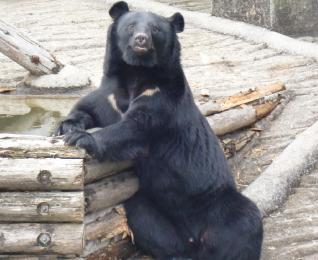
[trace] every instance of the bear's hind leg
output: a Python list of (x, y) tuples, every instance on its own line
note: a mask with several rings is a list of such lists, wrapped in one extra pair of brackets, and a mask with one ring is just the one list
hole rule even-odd
[(161, 214), (157, 208), (158, 207), (139, 191), (125, 203), (125, 207), (127, 214), (127, 218), (128, 224), (134, 235), (135, 242), (140, 248), (146, 252), (152, 253), (157, 259), (171, 260), (176, 259), (187, 259), (186, 254), (189, 244), (188, 240), (179, 235), (175, 226), (166, 218)]

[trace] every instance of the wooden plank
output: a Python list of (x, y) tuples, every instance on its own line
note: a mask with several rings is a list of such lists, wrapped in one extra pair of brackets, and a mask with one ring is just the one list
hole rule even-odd
[(86, 205), (85, 208), (87, 213), (97, 212), (109, 207), (119, 204), (131, 197), (138, 189), (139, 185), (138, 180), (134, 173), (132, 171), (128, 171), (112, 175), (99, 180), (98, 182), (95, 182), (85, 185), (85, 201)]
[(86, 160), (85, 158), (84, 163), (84, 168), (85, 184), (89, 183), (98, 178), (103, 177), (122, 171), (131, 167), (134, 165), (134, 161), (114, 162), (108, 162), (100, 163), (95, 160), (90, 159)]
[(45, 254), (59, 254), (63, 255), (68, 254), (81, 254), (83, 250), (83, 240), (84, 224), (67, 224), (63, 223), (57, 224), (35, 224), (25, 223), (23, 224), (0, 224), (0, 253), (17, 253), (24, 254), (22, 253)]
[(36, 75), (52, 74), (56, 74), (65, 66), (59, 62), (53, 54), (44, 48), (36, 41), (32, 40), (27, 36), (21, 32), (15, 27), (9, 24), (4, 21), (0, 20), (0, 52), (7, 56), (11, 59), (19, 64), (32, 73)]
[(40, 159), (35, 159), (31, 158), (27, 159), (16, 159), (0, 158), (0, 190), (10, 191), (20, 190), (24, 191), (47, 190), (84, 190), (83, 179), (83, 159), (60, 159), (58, 158), (54, 159), (50, 158)]
[(84, 158), (86, 153), (84, 149), (76, 149), (72, 147), (65, 146), (62, 138), (60, 137), (53, 139), (49, 137), (38, 136), (28, 135), (6, 134), (0, 134), (0, 157), (23, 158)]
[(70, 222), (83, 223), (84, 219), (84, 191), (72, 192), (57, 192), (0, 192), (0, 222)]
[(130, 232), (126, 220), (125, 211), (122, 205), (120, 208), (114, 209), (109, 213), (105, 215), (105, 216), (85, 225), (85, 238), (86, 242), (98, 239), (105, 241), (110, 239), (118, 235), (123, 233), (130, 234)]

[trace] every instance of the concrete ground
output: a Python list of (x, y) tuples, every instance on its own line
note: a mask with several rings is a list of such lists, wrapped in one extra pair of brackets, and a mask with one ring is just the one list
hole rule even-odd
[[(272, 117), (264, 123), (259, 123), (263, 130), (248, 146), (229, 160), (238, 183), (243, 187), (254, 181), (282, 152), (299, 134), (314, 124), (318, 118), (318, 64), (316, 59), (300, 52), (296, 55), (289, 52), (287, 47), (286, 52), (268, 47), (268, 45), (250, 38), (240, 38), (227, 34), (217, 33), (195, 23), (190, 23), (186, 21), (186, 29), (179, 37), (182, 47), (182, 61), (186, 76), (196, 98), (200, 98), (201, 89), (209, 89), (211, 99), (216, 99), (249, 89), (278, 81), (285, 82), (286, 88), (294, 93), (287, 103), (274, 111)], [(1, 0), (0, 5), (0, 18), (14, 25), (52, 51), (62, 63), (74, 65), (87, 70), (91, 76), (92, 88), (98, 87), (102, 74), (102, 67), (106, 41), (106, 29), (112, 21), (108, 15), (109, 1), (91, 0), (64, 1), (60, 0), (51, 1), (47, 0), (36, 1), (28, 0)], [(274, 212), (264, 220), (265, 233), (262, 260), (275, 259), (283, 260), (298, 259), (306, 260), (318, 259), (317, 197), (318, 181), (318, 172), (316, 168), (301, 178), (299, 187), (293, 190), (288, 200), (278, 211)], [(0, 54), (0, 88), (14, 87), (19, 84), (27, 73), (24, 69), (4, 56)], [(197, 17), (208, 12), (210, 1), (160, 0), (165, 6), (166, 12), (172, 15), (175, 10), (171, 6), (197, 12)], [(144, 2), (135, 0), (133, 9), (144, 10)]]

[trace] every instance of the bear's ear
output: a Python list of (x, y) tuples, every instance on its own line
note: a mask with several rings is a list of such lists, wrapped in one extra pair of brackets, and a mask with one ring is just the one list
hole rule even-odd
[(125, 13), (129, 11), (128, 4), (126, 2), (122, 1), (116, 3), (110, 8), (109, 13), (109, 15), (115, 20), (117, 19)]
[(184, 28), (184, 19), (182, 15), (181, 14), (177, 12), (178, 13), (176, 13), (169, 18), (168, 19), (168, 20), (173, 27), (176, 33), (180, 33), (183, 32)]

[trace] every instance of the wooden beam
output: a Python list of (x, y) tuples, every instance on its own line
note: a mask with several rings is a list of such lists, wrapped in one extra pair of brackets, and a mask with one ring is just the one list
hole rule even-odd
[(132, 167), (135, 163), (133, 161), (113, 162), (108, 162), (100, 163), (96, 160), (90, 159), (85, 159), (84, 162), (84, 168), (85, 184), (87, 184), (93, 181), (98, 178), (107, 176), (127, 169)]
[(85, 234), (86, 242), (98, 239), (105, 241), (123, 233), (130, 234), (129, 229), (126, 220), (125, 211), (122, 205), (119, 210), (114, 209), (103, 217), (96, 220), (85, 225)]
[(132, 171), (128, 171), (115, 174), (101, 179), (97, 182), (95, 182), (85, 185), (85, 204), (86, 214), (100, 211), (104, 209), (121, 203), (129, 198), (137, 191), (139, 186), (138, 179)]
[(67, 190), (69, 191), (84, 190), (82, 164), (83, 166), (83, 159), (62, 159), (58, 158), (54, 159), (50, 158), (38, 159), (31, 158), (25, 159), (16, 159), (0, 158), (0, 190), (13, 191), (21, 190), (19, 191), (54, 190)]
[(0, 20), (0, 51), (5, 55), (22, 66), (33, 74), (37, 75), (52, 74), (56, 74), (64, 67), (63, 64), (58, 61), (54, 55), (43, 47), (38, 43), (27, 36), (21, 32), (15, 27), (9, 24), (2, 20)]
[(80, 255), (83, 250), (83, 240), (84, 224), (67, 224), (63, 223), (57, 224), (43, 224), (25, 223), (23, 224), (0, 224), (0, 253), (3, 254), (7, 253), (34, 254), (58, 254), (62, 255), (73, 254)]
[(62, 138), (60, 137), (53, 139), (49, 137), (37, 136), (29, 135), (7, 134), (0, 134), (0, 157), (23, 158), (84, 158), (86, 154), (84, 149), (74, 149), (74, 147), (65, 146)]
[(77, 192), (0, 192), (0, 222), (64, 222), (83, 223), (84, 219), (84, 191), (79, 191)]

